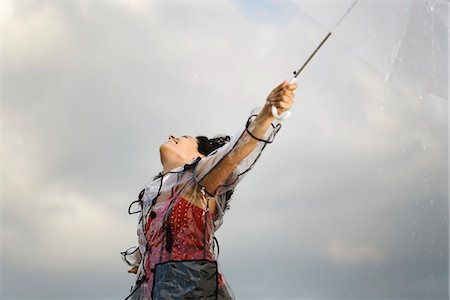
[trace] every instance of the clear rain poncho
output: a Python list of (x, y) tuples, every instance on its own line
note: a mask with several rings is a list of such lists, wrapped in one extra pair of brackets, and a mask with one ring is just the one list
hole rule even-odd
[[(222, 224), (224, 214), (228, 207), (232, 191), (253, 166), (268, 143), (272, 142), (282, 125), (275, 119), (260, 140), (252, 135), (258, 110), (254, 109), (246, 123), (231, 139), (228, 143), (202, 158), (199, 157), (186, 165), (174, 169), (164, 175), (160, 174), (140, 192), (139, 200), (130, 203), (129, 213), (139, 213), (137, 232), (139, 245), (122, 253), (124, 259), (131, 265), (138, 266), (135, 282), (126, 299), (234, 299), (233, 291), (228, 284), (217, 263), (218, 253), (215, 255), (214, 233)], [(207, 192), (199, 183), (207, 176), (216, 176), (222, 171), (221, 162), (240, 154), (244, 146), (254, 143), (257, 139), (256, 146), (238, 164), (227, 178), (219, 184), (216, 190)]]

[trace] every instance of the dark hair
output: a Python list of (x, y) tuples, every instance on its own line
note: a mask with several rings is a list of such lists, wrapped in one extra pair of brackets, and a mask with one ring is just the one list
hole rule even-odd
[(210, 139), (205, 136), (198, 136), (196, 137), (198, 146), (197, 147), (199, 152), (204, 155), (206, 156), (210, 154), (210, 153), (226, 144), (226, 143), (230, 141), (230, 136), (226, 135), (221, 135), (223, 136), (217, 136), (213, 138)]

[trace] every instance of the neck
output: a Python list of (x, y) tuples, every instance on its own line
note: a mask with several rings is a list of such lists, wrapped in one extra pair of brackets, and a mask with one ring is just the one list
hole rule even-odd
[(162, 173), (165, 174), (174, 169), (181, 166), (183, 164), (171, 163), (165, 163), (167, 164), (163, 164), (163, 169)]
[[(195, 157), (188, 161), (176, 163), (177, 162), (171, 162), (163, 163), (163, 169), (162, 174), (165, 174), (178, 167), (183, 166), (186, 164), (190, 163), (192, 160), (196, 159)], [(196, 158), (199, 158), (204, 156), (200, 156)]]

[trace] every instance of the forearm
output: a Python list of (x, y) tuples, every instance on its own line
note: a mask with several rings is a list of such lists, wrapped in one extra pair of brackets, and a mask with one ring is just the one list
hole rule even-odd
[(230, 151), (202, 181), (201, 184), (209, 194), (214, 195), (217, 187), (224, 184), (224, 180), (230, 176), (233, 171), (239, 164), (243, 160), (249, 155), (264, 138), (274, 118), (271, 113), (270, 106), (266, 105), (256, 117), (243, 132), (236, 144), (236, 146)]
[(266, 144), (272, 142), (274, 137), (280, 128), (282, 124), (273, 125), (274, 117), (272, 114), (272, 106), (276, 108), (279, 113), (289, 110), (292, 104), (294, 95), (294, 91), (297, 87), (297, 83), (290, 84), (285, 80), (268, 95), (264, 106), (257, 116), (253, 115), (248, 121), (245, 129), (238, 134), (230, 146), (225, 148), (226, 152), (221, 153), (220, 158), (217, 163), (213, 158), (206, 158), (207, 162), (203, 161), (207, 166), (208, 162), (215, 161), (213, 167), (204, 172), (199, 178), (199, 182), (206, 190), (209, 194), (214, 195), (220, 186), (227, 186), (227, 188), (235, 184), (239, 177), (244, 174), (246, 170), (237, 171), (236, 176), (232, 176), (235, 169), (239, 169), (248, 160), (254, 160), (248, 166), (247, 170), (251, 167), (260, 155), (252, 156), (252, 152), (259, 153), (263, 150)]
[(263, 139), (264, 136), (267, 131), (271, 125), (274, 119), (274, 117), (271, 112), (271, 106), (269, 105), (265, 105), (254, 121), (255, 126), (251, 132), (253, 136), (259, 139)]

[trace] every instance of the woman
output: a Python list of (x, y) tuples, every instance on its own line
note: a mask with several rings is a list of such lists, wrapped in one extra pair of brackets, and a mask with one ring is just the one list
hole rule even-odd
[(281, 125), (276, 122), (270, 110), (273, 104), (280, 114), (291, 108), (297, 83), (290, 84), (285, 80), (270, 93), (264, 106), (258, 114), (251, 114), (244, 127), (231, 139), (227, 136), (210, 139), (204, 137), (180, 136), (170, 135), (168, 141), (160, 146), (160, 156), (163, 169), (141, 192), (138, 199), (130, 204), (129, 213), (140, 213), (137, 232), (139, 245), (122, 253), (124, 260), (133, 267), (128, 272), (136, 274), (136, 279), (126, 299), (234, 299), (233, 293), (220, 270), (215, 252), (214, 233), (220, 226), (235, 186), (252, 167), (267, 144), (272, 142)]

